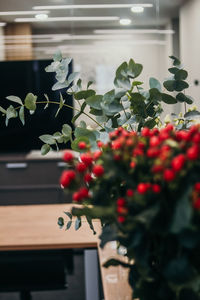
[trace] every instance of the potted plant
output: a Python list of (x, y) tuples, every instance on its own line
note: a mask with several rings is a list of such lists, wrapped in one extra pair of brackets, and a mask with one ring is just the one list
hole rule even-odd
[[(65, 60), (59, 51), (54, 57), (52, 64), (46, 68), (46, 72), (56, 72), (56, 83), (52, 90), (66, 89), (67, 94), (72, 95), (79, 105), (72, 122), (77, 122), (84, 113), (94, 122), (95, 128), (88, 128), (85, 122), (81, 121), (74, 131), (65, 123), (59, 132), (39, 136), (44, 143), (41, 149), (43, 156), (55, 147), (59, 149), (59, 144), (71, 141), (72, 149), (81, 153), (78, 159), (69, 151), (64, 154), (64, 159), (70, 168), (63, 172), (60, 181), (62, 187), (69, 191), (73, 192), (73, 200), (83, 205), (79, 208), (74, 208), (71, 213), (77, 217), (76, 230), (81, 226), (81, 216), (85, 216), (93, 232), (92, 218), (99, 218), (102, 224), (101, 244), (102, 248), (108, 241), (114, 240), (127, 249), (126, 255), (129, 259), (129, 263), (112, 259), (105, 264), (106, 267), (119, 264), (129, 269), (129, 281), (134, 291), (133, 298), (161, 300), (168, 299), (172, 300), (199, 299), (200, 293), (200, 262), (199, 258), (200, 242), (199, 234), (200, 222), (200, 128), (197, 124), (191, 127), (192, 120), (200, 115), (199, 111), (186, 109), (186, 105), (194, 103), (192, 98), (186, 95), (185, 91), (189, 86), (186, 81), (188, 74), (184, 69), (178, 59), (172, 56), (173, 67), (169, 69), (170, 77), (162, 84), (153, 77), (149, 82), (150, 90), (144, 90), (143, 83), (135, 79), (142, 73), (142, 65), (132, 61), (122, 63), (117, 70), (114, 82), (115, 88), (104, 95), (98, 95), (91, 87), (91, 81), (84, 90), (81, 80), (75, 81), (77, 73), (68, 74), (69, 58)], [(15, 96), (8, 96), (8, 100), (15, 102), (18, 106), (10, 105), (6, 110), (0, 106), (0, 110), (8, 123), (9, 119), (19, 117), (21, 121), (25, 122), (24, 113), (25, 109), (33, 114), (39, 104), (45, 104), (45, 110), (50, 104), (58, 105), (58, 112), (65, 107), (72, 109), (67, 103), (62, 92), (59, 102), (55, 102), (47, 98), (38, 100), (36, 96), (29, 93), (23, 101)], [(184, 115), (173, 115), (175, 126), (169, 123), (165, 128), (159, 129), (162, 124), (159, 117), (162, 112), (162, 102), (172, 105), (180, 102), (185, 104), (185, 110)], [(72, 214), (67, 212), (69, 220), (65, 226), (70, 229)], [(64, 218), (59, 218), (58, 222), (61, 227), (65, 224)], [(89, 113), (84, 109), (89, 108)]]

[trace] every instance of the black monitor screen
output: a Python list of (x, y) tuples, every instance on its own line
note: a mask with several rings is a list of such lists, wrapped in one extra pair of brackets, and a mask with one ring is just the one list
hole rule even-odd
[[(51, 105), (44, 111), (44, 105), (37, 105), (37, 111), (31, 116), (27, 110), (25, 117), (25, 125), (24, 127), (19, 119), (10, 119), (7, 128), (5, 125), (5, 119), (0, 115), (0, 152), (27, 152), (31, 150), (40, 149), (42, 144), (38, 137), (43, 134), (51, 134), (61, 130), (62, 124), (66, 123), (70, 124), (72, 117), (72, 110), (63, 108), (55, 119), (55, 115), (59, 105)], [(30, 92), (38, 96), (38, 101), (42, 101), (45, 100), (44, 94), (48, 95), (50, 100), (57, 101), (59, 102), (59, 92), (53, 92), (51, 88), (54, 84), (56, 82), (54, 73), (45, 73), (45, 67), (51, 63), (51, 61), (45, 60), (35, 60), (33, 61), (20, 61), (0, 62), (0, 106), (7, 108), (12, 102), (6, 100), (6, 96), (14, 95), (19, 97), (24, 101), (26, 94)], [(67, 103), (72, 105), (72, 98), (68, 96)], [(66, 93), (62, 92), (65, 99), (66, 97)], [(72, 65), (70, 65), (70, 69), (72, 69)]]

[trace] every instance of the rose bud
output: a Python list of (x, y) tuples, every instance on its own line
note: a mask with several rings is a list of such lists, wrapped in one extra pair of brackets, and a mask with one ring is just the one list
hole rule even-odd
[(102, 155), (102, 151), (98, 150), (94, 152), (93, 155), (94, 160), (96, 160)]
[(136, 166), (136, 164), (133, 160), (130, 164), (130, 168), (134, 169)]
[(148, 191), (149, 187), (149, 185), (145, 183), (140, 183), (139, 185), (138, 183), (137, 189), (138, 193), (143, 194), (144, 194)]
[(156, 147), (160, 145), (160, 141), (159, 137), (155, 136), (154, 136), (150, 138), (150, 142), (148, 143), (150, 143), (150, 147)]
[(144, 137), (149, 137), (150, 135), (150, 129), (146, 127), (144, 127), (141, 132), (141, 135)]
[(86, 187), (82, 187), (81, 189), (80, 187), (79, 193), (82, 199), (83, 198), (88, 198), (89, 196), (89, 191)]
[(73, 181), (75, 179), (76, 175), (75, 171), (71, 170), (66, 170), (68, 171), (64, 171), (61, 176), (60, 180), (60, 184), (64, 187), (68, 187), (70, 185), (71, 181)]
[(128, 213), (128, 209), (126, 207), (122, 207), (118, 206), (117, 209), (117, 213), (121, 215), (127, 215)]
[(79, 192), (75, 192), (75, 194), (74, 192), (72, 197), (73, 201), (78, 202), (82, 201), (81, 200), (81, 196)]

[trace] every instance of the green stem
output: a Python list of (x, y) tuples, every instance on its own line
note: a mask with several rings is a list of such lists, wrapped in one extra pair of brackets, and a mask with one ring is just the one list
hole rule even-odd
[[(72, 109), (78, 112), (81, 112), (89, 118), (94, 122), (100, 127), (103, 129), (104, 129), (104, 127), (92, 117), (88, 114), (85, 112), (73, 107), (73, 106), (66, 104), (64, 104), (62, 105), (68, 108)], [(50, 104), (54, 104), (59, 105), (59, 102), (53, 101), (39, 101), (35, 103), (38, 104), (45, 104), (49, 103)], [(21, 106), (17, 107), (15, 108), (18, 109), (21, 107)]]
[[(125, 109), (122, 103), (122, 102), (121, 100), (121, 104), (125, 115), (128, 122), (128, 117)], [(134, 130), (131, 124), (129, 124), (131, 129)]]

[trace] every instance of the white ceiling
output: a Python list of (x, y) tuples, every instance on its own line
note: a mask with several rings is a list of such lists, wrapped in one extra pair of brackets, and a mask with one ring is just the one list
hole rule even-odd
[[(155, 5), (151, 8), (146, 8), (143, 14), (133, 14), (129, 8), (117, 9), (100, 9), (68, 10), (54, 10), (50, 11), (49, 17), (79, 16), (117, 16), (121, 18), (123, 17), (132, 19), (132, 24), (127, 28), (153, 28), (159, 26), (163, 26), (168, 23), (169, 19), (177, 17), (179, 9), (185, 0), (128, 0), (124, 1), (116, 0), (68, 0), (14, 0), (8, 0), (4, 1), (0, 0), (0, 11), (15, 11), (32, 10), (32, 6), (47, 5), (86, 4), (94, 4), (113, 3), (118, 4), (125, 3), (129, 4), (149, 3)], [(102, 28), (110, 29), (114, 28), (115, 29), (120, 28), (119, 21), (105, 21), (103, 22), (44, 22), (32, 23), (33, 33), (44, 33), (49, 32), (60, 33), (75, 32), (78, 30), (88, 30)], [(14, 16), (6, 16), (0, 17), (0, 21), (13, 22), (16, 17)], [(34, 17), (32, 16), (21, 16), (24, 17)], [(156, 9), (156, 3), (157, 5), (157, 12)]]

